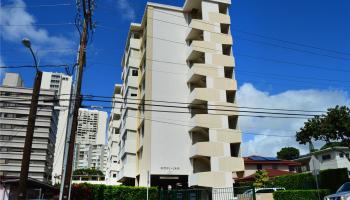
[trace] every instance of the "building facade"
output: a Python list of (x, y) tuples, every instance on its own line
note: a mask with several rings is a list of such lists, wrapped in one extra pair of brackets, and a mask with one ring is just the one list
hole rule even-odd
[(80, 108), (79, 111), (77, 132), (75, 144), (74, 169), (91, 168), (95, 168), (105, 172), (106, 160), (107, 158), (105, 142), (106, 136), (105, 137), (106, 129), (107, 113), (103, 111), (96, 110), (92, 110)]
[(337, 146), (339, 147), (326, 148), (321, 150), (315, 151), (309, 154), (300, 156), (299, 158), (294, 160), (294, 161), (302, 163), (299, 169), (300, 172), (305, 172), (312, 171), (312, 166), (310, 166), (310, 161), (312, 157), (316, 158), (315, 161), (314, 165), (319, 166), (320, 170), (332, 169), (343, 168), (347, 168), (349, 172), (350, 170), (350, 163), (349, 158), (350, 152), (349, 148), (345, 147), (341, 147)]
[[(13, 73), (6, 73), (1, 87), (0, 88), (0, 143), (0, 176), (19, 176), (21, 169), (21, 163), (23, 155), (23, 150), (30, 107), (32, 92), (32, 88), (28, 88), (24, 87), (23, 82), (19, 74)], [(51, 100), (55, 98), (55, 90), (41, 89), (40, 94), (34, 132), (31, 157), (29, 171), (29, 177), (44, 182), (51, 183), (55, 146), (58, 118), (58, 114), (54, 109), (55, 103), (51, 101), (43, 101), (47, 99)]]
[(267, 171), (269, 177), (271, 178), (275, 176), (279, 176), (297, 172), (297, 170), (300, 166), (301, 164), (297, 162), (288, 160), (283, 160), (272, 157), (267, 157), (259, 156), (253, 155), (255, 156), (244, 157), (244, 162), (245, 168), (244, 172), (240, 178), (236, 177), (234, 178), (239, 181), (255, 180), (255, 176), (256, 172), (260, 170), (264, 170)]
[(53, 165), (52, 176), (54, 180), (54, 184), (60, 182), (61, 178), (63, 163), (64, 148), (66, 136), (66, 130), (67, 128), (69, 99), (70, 97), (72, 86), (72, 77), (61, 73), (47, 72), (43, 72), (41, 87), (43, 89), (50, 89), (56, 91), (56, 97), (58, 100), (58, 106), (61, 107), (58, 111), (59, 112), (58, 119), (56, 139), (55, 148), (54, 163)]
[(238, 114), (235, 97), (237, 85), (234, 75), (235, 62), (232, 53), (232, 37), (230, 31), (230, 18), (228, 14), (229, 0), (187, 0), (183, 7), (178, 7), (152, 3), (147, 4), (141, 24), (131, 24), (122, 62), (122, 78), (123, 84), (121, 92), (123, 99), (121, 114), (120, 139), (120, 149), (119, 153), (120, 165), (118, 180), (124, 184), (144, 186), (148, 185), (165, 187), (232, 187), (232, 173), (244, 171), (244, 165), (243, 160), (240, 156), (241, 132), (237, 126)]
[(117, 84), (116, 84), (114, 88), (112, 104), (112, 107), (109, 119), (107, 131), (107, 158), (106, 171), (105, 175), (106, 175), (105, 180), (111, 184), (118, 184), (117, 181), (117, 176), (120, 169), (120, 165), (118, 159), (119, 146), (120, 138), (119, 130), (120, 126), (121, 108), (120, 110), (121, 104), (121, 85)]

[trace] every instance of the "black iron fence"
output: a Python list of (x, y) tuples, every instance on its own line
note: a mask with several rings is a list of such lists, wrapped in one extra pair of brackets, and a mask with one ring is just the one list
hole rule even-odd
[(160, 190), (159, 193), (159, 200), (256, 200), (255, 191), (253, 187), (247, 187), (249, 186), (245, 187), (241, 187), (219, 188), (199, 188), (191, 189), (169, 190)]

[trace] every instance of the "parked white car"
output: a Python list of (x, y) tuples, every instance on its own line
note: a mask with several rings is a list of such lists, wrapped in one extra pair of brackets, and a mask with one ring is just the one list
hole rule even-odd
[(339, 188), (335, 194), (329, 195), (325, 197), (324, 196), (324, 200), (350, 200), (350, 182), (347, 182), (345, 183)]
[[(279, 187), (277, 188), (255, 188), (255, 192), (258, 196), (258, 194), (268, 193), (272, 193), (276, 191), (283, 190), (285, 190), (285, 188)], [(242, 195), (246, 197), (251, 196), (253, 195), (253, 191), (254, 190), (250, 189), (248, 190), (247, 190), (240, 195)], [(236, 196), (232, 199), (234, 200), (238, 200), (238, 197)]]
[[(283, 190), (285, 190), (285, 188), (278, 187), (280, 188), (256, 188), (255, 191), (256, 194), (261, 193), (272, 193), (276, 191)], [(251, 194), (253, 193), (252, 189), (250, 189), (246, 191), (242, 194)]]

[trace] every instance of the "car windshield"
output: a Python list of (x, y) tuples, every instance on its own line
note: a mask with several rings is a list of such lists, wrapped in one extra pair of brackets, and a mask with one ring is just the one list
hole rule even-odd
[(341, 192), (350, 191), (350, 182), (348, 182), (344, 184), (338, 189), (337, 193)]

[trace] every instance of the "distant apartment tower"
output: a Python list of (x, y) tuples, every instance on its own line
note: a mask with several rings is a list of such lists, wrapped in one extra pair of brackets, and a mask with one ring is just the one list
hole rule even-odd
[(119, 84), (116, 84), (114, 88), (112, 104), (112, 107), (109, 119), (107, 131), (107, 160), (105, 177), (107, 182), (111, 184), (117, 184), (117, 176), (120, 169), (120, 165), (118, 159), (119, 146), (120, 138), (119, 130), (120, 126), (121, 108), (120, 110), (121, 104), (121, 87), (123, 87)]
[(184, 7), (178, 7), (152, 3), (147, 4), (141, 24), (131, 24), (128, 36), (122, 63), (123, 70), (122, 75), (123, 86), (121, 92), (124, 101), (122, 107), (120, 133), (120, 146), (119, 157), (121, 166), (118, 175), (118, 180), (124, 184), (146, 186), (149, 179), (152, 186), (171, 187), (232, 187), (233, 182), (232, 173), (244, 171), (244, 162), (240, 156), (241, 132), (237, 126), (238, 116), (235, 97), (237, 88), (237, 84), (234, 75), (235, 62), (232, 52), (232, 37), (230, 31), (230, 18), (228, 11), (231, 0), (186, 0)]
[(53, 166), (52, 175), (54, 183), (60, 182), (61, 178), (63, 163), (64, 148), (66, 136), (67, 123), (69, 110), (68, 109), (72, 85), (72, 77), (68, 75), (61, 73), (47, 72), (43, 72), (41, 87), (43, 89), (50, 89), (56, 91), (56, 98), (58, 99), (59, 113), (56, 138), (55, 149), (54, 162)]
[(95, 168), (105, 172), (106, 158), (105, 140), (107, 117), (107, 113), (103, 111), (96, 110), (92, 110), (80, 108), (79, 111), (77, 134), (76, 139), (74, 165), (74, 169), (89, 168)]
[[(30, 107), (32, 92), (32, 88), (25, 88), (20, 75), (16, 73), (6, 73), (2, 85), (0, 88), (0, 122), (0, 176), (19, 176), (21, 169), (21, 163), (23, 155), (23, 150)], [(36, 118), (29, 172), (29, 177), (49, 183), (51, 182), (52, 178), (51, 179), (53, 165), (58, 114), (54, 109), (55, 103), (51, 102), (43, 101), (45, 99), (53, 99), (55, 96), (55, 90), (41, 89), (40, 94)]]

